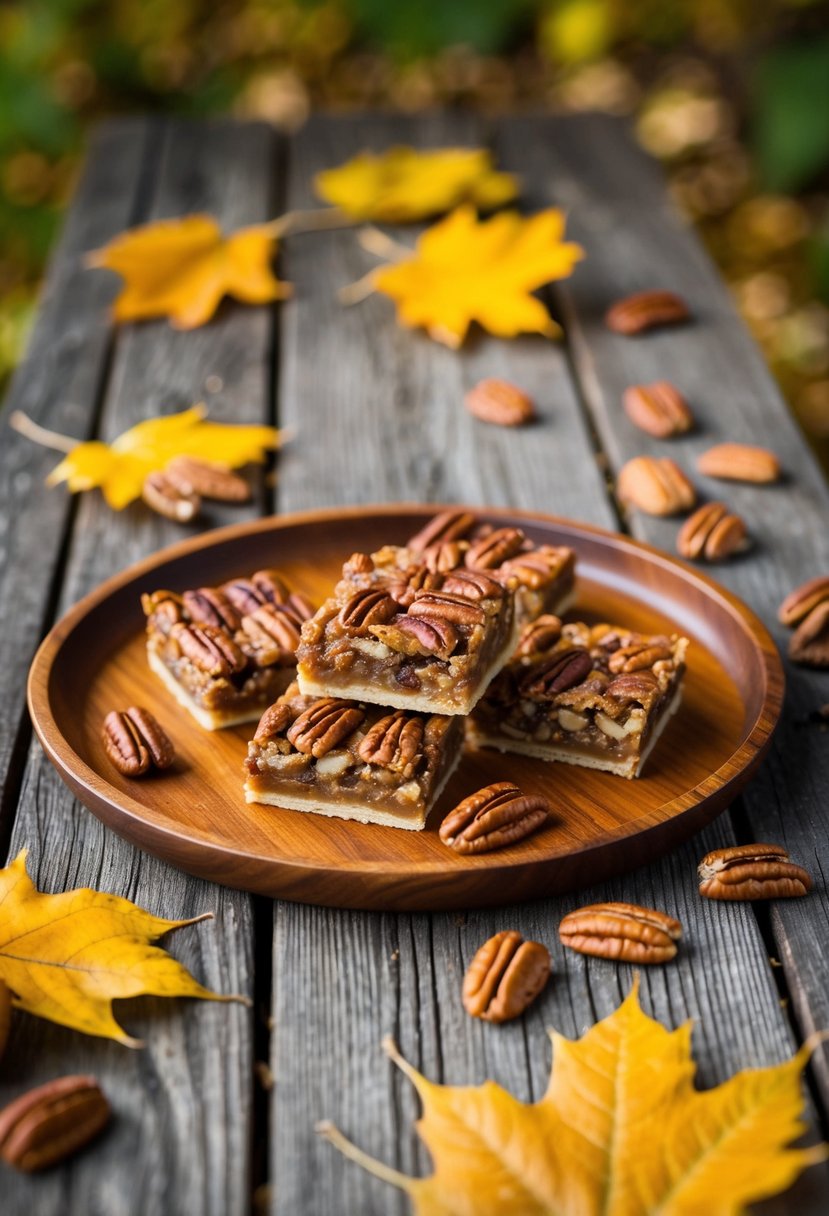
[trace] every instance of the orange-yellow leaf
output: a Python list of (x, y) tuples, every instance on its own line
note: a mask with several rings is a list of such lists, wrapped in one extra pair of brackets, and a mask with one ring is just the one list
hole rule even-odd
[(390, 1048), (390, 1053), (416, 1087), (424, 1108), (417, 1128), (433, 1159), (434, 1173), (423, 1179), (410, 1178), (370, 1160), (332, 1128), (321, 1129), (348, 1155), (409, 1194), (416, 1216), (699, 1216), (741, 1216), (748, 1204), (782, 1191), (809, 1165), (826, 1158), (825, 1147), (794, 1149), (788, 1147), (804, 1130), (802, 1080), (809, 1048), (782, 1065), (741, 1072), (717, 1088), (703, 1093), (694, 1090), (689, 1023), (671, 1032), (641, 1012), (637, 985), (619, 1008), (573, 1043), (553, 1033), (553, 1066), (547, 1094), (536, 1104), (522, 1104), (491, 1080), (474, 1087), (441, 1086), (428, 1081)]
[(548, 282), (569, 276), (584, 252), (578, 244), (563, 241), (565, 219), (562, 212), (553, 208), (526, 218), (515, 212), (504, 212), (480, 222), (472, 208), (464, 205), (426, 231), (419, 239), (413, 256), (375, 271), (373, 286), (396, 301), (399, 321), (409, 327), (425, 327), (432, 337), (454, 348), (460, 346), (473, 320), (494, 335), (508, 339), (522, 332), (536, 332), (553, 338), (560, 332), (542, 302), (530, 293)]
[(195, 997), (212, 1000), (236, 1000), (244, 998), (219, 996), (199, 984), (181, 964), (150, 942), (169, 932), (203, 919), (165, 920), (154, 916), (122, 898), (84, 888), (53, 895), (38, 892), (27, 875), (25, 849), (8, 867), (0, 870), (0, 978), (12, 992), (14, 1005), (35, 1015), (89, 1034), (110, 1038), (130, 1046), (141, 1046), (123, 1031), (113, 1017), (111, 1000), (145, 994)]
[(464, 202), (469, 202), (485, 210), (493, 209), (513, 200), (517, 193), (517, 181), (512, 175), (495, 171), (490, 153), (483, 149), (448, 148), (427, 150), (398, 146), (379, 154), (364, 152), (336, 168), (319, 173), (315, 179), (315, 188), (319, 196), (356, 220), (395, 223), (411, 222), (447, 211)]
[(290, 296), (292, 287), (276, 278), (270, 264), (276, 248), (274, 233), (268, 224), (249, 227), (225, 236), (211, 215), (197, 215), (151, 223), (124, 232), (89, 256), (89, 265), (114, 270), (124, 278), (124, 286), (114, 303), (113, 314), (116, 321), (132, 321), (165, 316), (179, 329), (197, 328), (210, 320), (225, 294), (245, 303), (260, 304)]
[(100, 487), (108, 504), (118, 511), (140, 496), (145, 478), (151, 472), (163, 469), (172, 457), (181, 454), (236, 467), (263, 461), (268, 450), (280, 445), (280, 431), (268, 426), (223, 424), (205, 421), (205, 406), (197, 405), (181, 413), (144, 420), (125, 432), (110, 445), (97, 441), (78, 443), (50, 474), (47, 480), (50, 485), (66, 482), (71, 492)]

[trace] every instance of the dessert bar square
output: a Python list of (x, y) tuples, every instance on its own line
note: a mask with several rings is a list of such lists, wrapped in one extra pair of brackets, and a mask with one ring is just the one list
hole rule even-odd
[(638, 777), (667, 720), (679, 706), (687, 640), (683, 636), (646, 635), (611, 625), (563, 624), (549, 615), (526, 627), (516, 652), (477, 707), (466, 727), (471, 744), (599, 769), (630, 778)]
[(461, 718), (389, 709), (355, 701), (302, 696), (295, 683), (263, 716), (247, 751), (245, 792), (246, 800), (343, 818), (415, 830), (423, 828), (429, 811), (457, 763), (463, 742)]
[(295, 653), (303, 622), (312, 616), (314, 608), (301, 594), (292, 593), (276, 570), (261, 570), (249, 577), (234, 579), (216, 588), (204, 587), (178, 594), (163, 590), (141, 597), (146, 618), (148, 664), (178, 701), (206, 729), (213, 730), (257, 719), (268, 705), (288, 687), (295, 677)]

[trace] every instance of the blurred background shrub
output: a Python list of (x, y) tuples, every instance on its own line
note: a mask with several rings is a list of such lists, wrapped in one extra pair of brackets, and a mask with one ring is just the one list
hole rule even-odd
[(802, 425), (829, 469), (829, 0), (188, 0), (23, 0), (0, 4), (0, 387), (19, 357), (31, 319), (40, 275), (77, 170), (88, 124), (102, 115), (135, 111), (198, 114), (229, 112), (296, 129), (313, 108), (466, 106), (490, 112), (542, 107), (559, 111), (595, 109), (631, 117), (642, 145), (665, 164), (676, 201), (702, 234)]

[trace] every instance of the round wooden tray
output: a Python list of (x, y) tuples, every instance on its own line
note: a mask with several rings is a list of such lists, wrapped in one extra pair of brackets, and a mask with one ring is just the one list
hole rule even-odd
[[(590, 526), (536, 514), (471, 508), (495, 525), (520, 525), (535, 541), (572, 545), (578, 553), (578, 602), (570, 617), (617, 622), (648, 632), (681, 631), (691, 638), (683, 702), (636, 782), (590, 770), (497, 753), (471, 752), (465, 755), (423, 832), (417, 833), (244, 803), (241, 766), (253, 725), (206, 733), (181, 709), (146, 666), (141, 592), (212, 585), (269, 565), (283, 570), (291, 585), (321, 602), (350, 552), (403, 541), (440, 507), (394, 505), (309, 513), (271, 518), (215, 531), (166, 549), (109, 580), (74, 607), (50, 633), (34, 658), (29, 681), (29, 704), (37, 735), (67, 784), (102, 821), (133, 843), (187, 871), (227, 885), (293, 900), (343, 907), (403, 910), (455, 908), (501, 904), (577, 888), (649, 862), (712, 820), (748, 781), (767, 748), (783, 702), (781, 661), (766, 629), (746, 606), (705, 576), (646, 545)], [(513, 848), (477, 857), (459, 857), (440, 842), (436, 829), (444, 813), (475, 788), (505, 778), (549, 797), (556, 812), (549, 826)], [(157, 776), (131, 782), (112, 769), (100, 741), (100, 724), (109, 708), (149, 706), (178, 746), (176, 767)]]

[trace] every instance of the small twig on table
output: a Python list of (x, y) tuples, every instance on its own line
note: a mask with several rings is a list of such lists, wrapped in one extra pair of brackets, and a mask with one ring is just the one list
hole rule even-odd
[(81, 440), (73, 439), (42, 427), (30, 419), (26, 414), (19, 410), (14, 410), (9, 419), (9, 425), (19, 433), (36, 443), (53, 450), (69, 454)]
[(307, 232), (355, 226), (354, 221), (337, 207), (315, 209), (290, 211), (262, 226), (276, 239)]
[(374, 226), (366, 226), (358, 232), (358, 241), (362, 248), (379, 257), (387, 258), (394, 261), (399, 261), (405, 258), (411, 258), (414, 253), (413, 249), (398, 241)]

